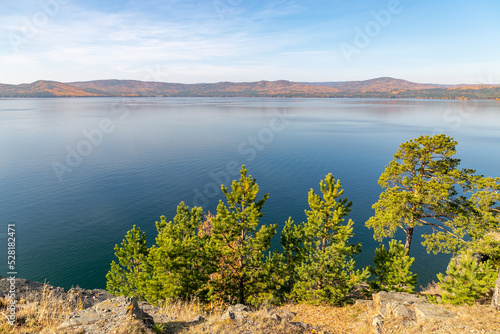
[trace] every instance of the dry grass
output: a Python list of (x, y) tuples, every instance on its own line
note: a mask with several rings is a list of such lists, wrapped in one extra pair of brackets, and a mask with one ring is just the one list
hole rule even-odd
[(421, 323), (417, 323), (404, 326), (396, 320), (392, 320), (384, 324), (386, 329), (385, 333), (403, 333), (407, 334), (428, 333), (437, 333), (442, 334), (447, 333), (452, 334), (461, 333), (459, 334), (478, 333), (500, 333), (500, 312), (494, 310), (491, 306), (477, 304), (472, 306), (466, 305), (460, 306), (440, 305), (450, 311), (456, 313), (459, 317), (444, 322), (437, 320), (426, 320)]
[(67, 298), (62, 299), (51, 291), (44, 290), (39, 298), (29, 297), (27, 299), (22, 299), (16, 303), (16, 319), (15, 326), (10, 325), (5, 315), (6, 313), (5, 307), (10, 303), (8, 299), (5, 300), (0, 298), (2, 317), (0, 321), (0, 333), (10, 333), (14, 334), (21, 333), (55, 333), (58, 327), (65, 319), (67, 315), (81, 309), (81, 303), (75, 302), (74, 298)]
[(295, 320), (317, 326), (323, 330), (335, 333), (372, 333), (371, 320), (375, 314), (375, 312), (366, 306), (360, 305), (348, 305), (343, 307), (321, 306), (316, 306), (301, 304), (286, 306), (288, 310), (297, 313)]
[[(187, 334), (202, 333), (235, 334), (242, 333), (281, 334), (312, 333), (321, 333), (320, 330), (336, 333), (373, 333), (372, 326), (372, 319), (375, 313), (371, 307), (363, 305), (350, 305), (343, 307), (315, 306), (302, 304), (296, 305), (290, 304), (274, 309), (275, 313), (281, 314), (289, 312), (296, 313), (291, 322), (301, 322), (316, 326), (317, 330), (305, 331), (284, 319), (280, 323), (268, 317), (268, 311), (265, 307), (255, 311), (243, 321), (221, 320), (222, 309), (207, 310), (196, 301), (171, 303), (163, 306), (165, 313), (176, 320), (159, 326), (153, 329), (164, 334), (171, 333)], [(442, 305), (447, 309), (457, 314), (457, 318), (444, 323), (439, 321), (431, 320), (421, 323), (403, 324), (397, 320), (386, 320), (383, 333), (500, 333), (500, 314), (488, 305), (481, 305), (477, 304), (473, 306), (460, 306)], [(68, 314), (78, 310), (81, 306), (73, 300), (64, 300), (48, 291), (42, 294), (41, 299), (37, 301), (18, 301), (17, 322), (15, 327), (9, 325), (6, 318), (0, 315), (0, 333), (22, 334), (27, 333), (59, 333), (58, 328)], [(151, 334), (152, 330), (145, 327), (139, 320), (128, 320), (115, 329), (116, 333), (123, 334), (132, 334), (136, 333)], [(188, 323), (199, 315), (204, 317), (205, 321), (197, 323)], [(8, 301), (0, 299), (0, 311), (5, 313), (5, 308)]]

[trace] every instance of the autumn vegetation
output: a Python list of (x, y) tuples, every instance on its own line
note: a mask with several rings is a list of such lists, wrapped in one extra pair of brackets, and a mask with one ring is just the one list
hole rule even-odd
[(149, 82), (133, 80), (97, 80), (93, 81), (64, 83), (53, 81), (40, 80), (33, 83), (16, 85), (0, 84), (0, 97), (93, 97), (241, 97), (322, 98), (374, 98), (419, 99), (496, 100), (500, 99), (500, 85), (451, 85), (421, 84), (393, 78), (383, 77), (361, 81), (335, 82), (294, 82), (285, 80), (271, 81), (241, 82), (227, 82), (188, 84), (161, 82)]

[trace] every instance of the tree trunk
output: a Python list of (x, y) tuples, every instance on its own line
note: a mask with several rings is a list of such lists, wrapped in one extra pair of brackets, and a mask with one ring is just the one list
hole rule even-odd
[(241, 277), (239, 279), (239, 303), (241, 304), (245, 304), (244, 287), (244, 279), (245, 278)]
[(406, 238), (405, 247), (407, 251), (408, 255), (409, 253), (414, 229), (413, 227), (409, 227), (407, 232), (406, 233)]

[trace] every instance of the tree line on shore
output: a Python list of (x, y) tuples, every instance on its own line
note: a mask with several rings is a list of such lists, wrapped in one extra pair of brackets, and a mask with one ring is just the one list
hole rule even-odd
[[(364, 225), (374, 230), (374, 236), (381, 244), (376, 250), (372, 265), (358, 270), (353, 256), (361, 252), (361, 245), (348, 242), (353, 236), (353, 220), (347, 220), (352, 204), (343, 194), (341, 182), (329, 173), (320, 183), (319, 193), (311, 189), (308, 196), (307, 220), (298, 224), (290, 218), (285, 223), (280, 235), (280, 248), (270, 251), (271, 241), (277, 231), (277, 224), (266, 225), (260, 222), (268, 193), (259, 198), (259, 187), (243, 165), (238, 180), (233, 181), (229, 189), (221, 185), (225, 200), (220, 200), (215, 214), (205, 213), (201, 207), (190, 208), (182, 202), (178, 205), (175, 217), (169, 222), (164, 215), (156, 224), (157, 234), (155, 244), (147, 248), (146, 234), (134, 225), (121, 244), (114, 247), (117, 262), (113, 261), (107, 276), (107, 290), (114, 295), (133, 296), (153, 304), (172, 300), (198, 298), (202, 303), (221, 304), (279, 304), (290, 302), (337, 305), (347, 304), (362, 281), (370, 284), (365, 292), (388, 291), (414, 292), (417, 275), (411, 272), (411, 266), (415, 259), (408, 256), (414, 233), (424, 229), (422, 245), (431, 253), (445, 252), (454, 254), (446, 273), (438, 275), (443, 302), (470, 304), (487, 293), (494, 283), (500, 263), (500, 178), (479, 175), (472, 169), (459, 169), (460, 159), (454, 158), (457, 143), (451, 137), (442, 134), (433, 136), (421, 136), (401, 144), (378, 181), (383, 190), (373, 207), (374, 213)], [(398, 229), (404, 230), (404, 243), (393, 238)], [(391, 238), (386, 247), (382, 242), (386, 238)]]

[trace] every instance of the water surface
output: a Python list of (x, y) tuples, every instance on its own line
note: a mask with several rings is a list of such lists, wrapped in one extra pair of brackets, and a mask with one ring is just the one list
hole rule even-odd
[[(371, 207), (382, 191), (376, 182), (400, 143), (424, 134), (446, 133), (459, 141), (457, 156), (462, 159), (461, 167), (474, 168), (485, 175), (500, 176), (500, 104), (492, 101), (438, 101), (416, 100), (203, 98), (74, 98), (70, 99), (0, 99), (0, 201), (1, 243), (6, 244), (7, 223), (15, 222), (17, 231), (17, 276), (65, 287), (105, 288), (105, 276), (114, 257), (114, 247), (134, 224), (146, 231), (151, 245), (156, 235), (154, 223), (162, 214), (172, 219), (178, 202), (185, 201), (188, 206), (201, 205), (214, 213), (221, 194), (220, 185), (236, 177), (240, 166), (244, 163), (258, 183), (262, 193), (269, 192), (270, 197), (265, 206), (263, 222), (283, 225), (290, 215), (297, 222), (304, 220), (308, 191), (329, 173), (340, 179), (346, 195), (353, 203), (351, 218), (355, 221), (354, 240), (363, 242), (363, 252), (356, 260), (362, 266), (370, 264), (377, 244), (364, 223), (373, 213)], [(415, 237), (411, 254), (417, 258), (412, 269), (419, 274), (419, 285), (433, 281), (437, 272), (446, 270), (448, 255), (428, 255)], [(0, 275), (7, 275), (6, 257)]]

